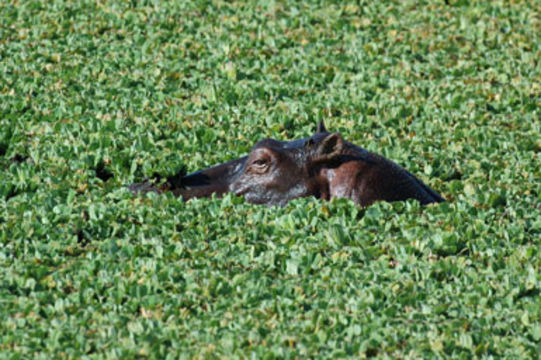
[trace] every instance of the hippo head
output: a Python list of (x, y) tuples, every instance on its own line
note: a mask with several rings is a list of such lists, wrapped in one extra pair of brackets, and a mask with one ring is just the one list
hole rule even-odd
[(266, 139), (259, 142), (253, 147), (244, 164), (242, 169), (230, 185), (229, 189), (237, 195), (242, 195), (249, 203), (272, 205), (284, 205), (292, 199), (307, 196), (328, 197), (324, 179), (319, 174), (319, 170), (326, 163), (330, 162), (341, 154), (344, 145), (344, 141), (339, 133), (328, 133), (322, 123), (318, 127), (318, 132), (309, 138), (287, 142), (279, 141), (272, 139)]

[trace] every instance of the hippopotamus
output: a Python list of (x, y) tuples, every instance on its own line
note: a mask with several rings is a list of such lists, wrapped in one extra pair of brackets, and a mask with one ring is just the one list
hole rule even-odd
[(158, 188), (149, 183), (135, 184), (129, 188), (133, 191), (154, 191), (158, 193), (168, 191), (187, 200), (194, 197), (208, 197), (215, 193), (218, 197), (230, 191), (238, 196), (243, 196), (248, 203), (283, 206), (293, 199), (311, 196), (327, 200), (335, 197), (349, 199), (363, 207), (367, 206), (377, 201), (400, 201), (408, 199), (416, 199), (423, 205), (445, 201), (440, 195), (404, 168), (384, 157), (357, 146), (343, 139), (340, 133), (327, 131), (323, 122), (319, 122), (315, 135), (307, 138), (290, 141), (281, 141), (269, 138), (259, 141), (246, 156), (184, 176), (180, 175), (169, 178), (165, 184)]

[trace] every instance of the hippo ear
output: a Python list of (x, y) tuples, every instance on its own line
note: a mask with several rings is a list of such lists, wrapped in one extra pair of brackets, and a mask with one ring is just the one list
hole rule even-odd
[(327, 132), (327, 130), (324, 124), (324, 122), (322, 119), (318, 124), (317, 129), (317, 133), (323, 132)]
[(339, 133), (332, 133), (325, 137), (317, 147), (312, 157), (312, 161), (316, 162), (320, 162), (329, 161), (334, 159), (342, 154), (344, 147), (344, 141), (342, 137)]

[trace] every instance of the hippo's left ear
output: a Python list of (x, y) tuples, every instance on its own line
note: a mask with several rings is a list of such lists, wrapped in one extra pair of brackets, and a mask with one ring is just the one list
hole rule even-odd
[(320, 162), (329, 161), (334, 159), (342, 154), (344, 147), (344, 141), (342, 137), (339, 133), (332, 133), (327, 136), (319, 143), (312, 156), (312, 162)]
[(323, 132), (327, 132), (327, 129), (326, 128), (323, 120), (321, 120), (318, 124), (317, 129), (317, 133)]

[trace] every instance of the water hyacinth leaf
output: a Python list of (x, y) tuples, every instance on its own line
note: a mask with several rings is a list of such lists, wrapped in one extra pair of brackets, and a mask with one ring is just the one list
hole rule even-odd
[[(0, 2), (0, 232), (1, 354), (7, 358), (361, 358), (538, 358), (541, 335), (539, 307), (540, 278), (541, 188), (539, 181), (539, 24), (535, 2), (490, 2), (442, 1), (412, 6), (411, 2), (219, 2), (184, 1), (164, 2)], [(185, 201), (169, 194), (134, 197), (125, 186), (146, 178), (167, 177), (238, 158), (265, 136), (287, 141), (311, 135), (320, 120), (347, 140), (392, 159), (450, 200), (442, 205), (421, 207), (417, 201), (378, 203), (363, 209), (348, 200), (296, 199), (283, 208), (252, 205), (235, 195)]]

